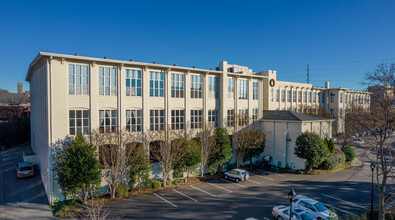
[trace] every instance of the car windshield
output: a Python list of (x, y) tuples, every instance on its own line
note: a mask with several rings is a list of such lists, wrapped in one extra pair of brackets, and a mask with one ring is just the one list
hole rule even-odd
[(318, 202), (319, 203), (314, 204), (314, 206), (318, 212), (322, 212), (326, 210), (327, 209), (322, 203)]
[(300, 214), (300, 216), (302, 220), (312, 220), (313, 218), (311, 215), (306, 212), (302, 214)]
[(21, 166), (20, 171), (28, 171), (32, 170), (32, 167), (22, 167)]

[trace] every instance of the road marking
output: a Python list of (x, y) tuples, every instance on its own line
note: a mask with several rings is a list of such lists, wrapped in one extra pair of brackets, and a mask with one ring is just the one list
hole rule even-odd
[(175, 207), (178, 207), (176, 205), (167, 200), (155, 193), (153, 194), (156, 195), (156, 196), (164, 201), (165, 201)]
[(259, 169), (255, 169), (258, 171), (260, 171), (266, 173), (277, 175), (282, 177), (286, 177), (284, 175), (272, 172), (268, 171), (266, 171)]
[(185, 195), (185, 194), (174, 189), (172, 190), (176, 192), (177, 192), (177, 193), (182, 195), (196, 202), (199, 202), (197, 200), (190, 197), (191, 196)]
[(198, 190), (211, 196), (216, 197), (216, 196), (210, 193), (196, 187), (192, 185), (191, 186), (191, 187)]
[(353, 213), (347, 211), (333, 206), (325, 203), (320, 202), (325, 205), (333, 208), (340, 211), (354, 216), (359, 217), (359, 216)]
[(217, 185), (212, 183), (206, 182), (208, 184), (212, 185), (216, 187), (224, 190), (228, 192), (232, 193), (232, 191)]
[(219, 179), (222, 181), (234, 184), (239, 186), (240, 187), (247, 188), (247, 187), (240, 184), (229, 181), (224, 179)]
[(265, 220), (271, 220), (269, 218), (263, 217)]
[(256, 176), (261, 178), (273, 181), (275, 181), (271, 178), (270, 178), (262, 176), (255, 174), (251, 174), (252, 176)]
[(358, 205), (354, 203), (343, 200), (335, 197), (331, 196), (321, 193), (321, 195), (334, 199), (340, 201), (344, 202), (349, 204), (363, 209), (368, 210), (368, 208)]
[(248, 179), (246, 180), (257, 184), (262, 184), (259, 182)]

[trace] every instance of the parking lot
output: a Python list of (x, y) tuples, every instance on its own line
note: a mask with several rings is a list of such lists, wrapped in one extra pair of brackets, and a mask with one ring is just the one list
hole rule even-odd
[(322, 202), (329, 208), (334, 209), (340, 216), (349, 214), (359, 216), (370, 208), (370, 169), (367, 164), (360, 167), (354, 167), (329, 175), (317, 176), (280, 173), (273, 170), (258, 170), (252, 172), (249, 180), (237, 183), (223, 179), (219, 179), (182, 188), (178, 188), (149, 195), (134, 197), (113, 203), (108, 207), (115, 212), (124, 215), (124, 218), (165, 219), (272, 219), (271, 211), (274, 206), (290, 204), (286, 194), (293, 188), (299, 194), (313, 198)]

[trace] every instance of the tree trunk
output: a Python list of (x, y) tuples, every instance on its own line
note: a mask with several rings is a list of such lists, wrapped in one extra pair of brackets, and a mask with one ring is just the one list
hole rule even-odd
[(378, 216), (378, 220), (385, 220), (385, 212), (384, 197), (385, 197), (384, 193), (385, 187), (383, 190), (382, 187), (379, 187), (379, 196), (378, 201), (379, 205)]
[(86, 204), (87, 204), (88, 192), (88, 186), (84, 186), (86, 187), (83, 187), (82, 194), (83, 192), (83, 203)]
[(205, 176), (204, 175), (204, 168), (205, 166), (202, 162), (200, 167), (201, 173), (201, 177)]
[(170, 174), (164, 173), (163, 174), (163, 187), (167, 187), (167, 182), (166, 184), (168, 177), (168, 175)]

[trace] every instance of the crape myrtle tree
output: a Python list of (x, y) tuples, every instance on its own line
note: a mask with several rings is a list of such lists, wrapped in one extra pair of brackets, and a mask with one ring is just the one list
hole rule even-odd
[(310, 170), (314, 167), (316, 167), (320, 165), (329, 154), (329, 153), (321, 138), (317, 134), (308, 132), (306, 132), (298, 136), (296, 140), (295, 155), (307, 161), (307, 169)]
[(200, 168), (202, 178), (203, 176), (205, 167), (209, 164), (210, 160), (210, 159), (214, 159), (216, 154), (221, 150), (217, 147), (216, 138), (217, 134), (213, 124), (212, 123), (208, 123), (203, 125), (202, 131), (199, 133), (199, 137), (201, 149), (201, 159)]
[(258, 124), (253, 123), (252, 118), (249, 118), (247, 114), (240, 114), (235, 116), (235, 120), (236, 128), (232, 138), (235, 142), (236, 162), (236, 166), (238, 169), (243, 161), (249, 161), (252, 165), (252, 158), (259, 155), (264, 151), (265, 141), (265, 136)]
[(147, 132), (146, 131), (147, 135), (146, 139), (150, 142), (155, 144), (150, 144), (150, 153), (153, 158), (159, 162), (161, 169), (162, 173), (163, 185), (165, 187), (167, 186), (166, 182), (173, 171), (175, 167), (181, 163), (182, 159), (187, 153), (184, 148), (185, 148), (185, 141), (188, 139), (185, 135), (184, 131), (178, 130), (171, 130), (171, 126), (167, 126), (167, 129), (158, 131)]
[(363, 109), (355, 109), (350, 116), (354, 122), (354, 129), (358, 131), (365, 130), (373, 137), (374, 146), (365, 153), (367, 159), (377, 166), (375, 166), (376, 171), (375, 174), (379, 194), (378, 199), (378, 209), (379, 215), (377, 219), (384, 220), (385, 216), (385, 203), (394, 198), (394, 191), (386, 192), (389, 179), (390, 173), (394, 165), (394, 154), (392, 153), (394, 148), (394, 143), (390, 138), (392, 137), (395, 126), (395, 98), (394, 100), (395, 89), (394, 85), (395, 63), (390, 64), (380, 64), (371, 72), (366, 73), (363, 84), (369, 87), (369, 91), (372, 92), (371, 98), (372, 104), (371, 102), (370, 112)]
[(64, 144), (63, 148), (56, 153), (55, 162), (55, 170), (60, 187), (67, 196), (74, 196), (78, 194), (82, 194), (83, 202), (86, 203), (90, 192), (97, 191), (91, 189), (96, 187), (100, 184), (101, 178), (101, 173), (99, 161), (97, 160), (96, 147), (86, 142), (82, 134), (77, 134), (70, 144)]
[(103, 180), (104, 179), (108, 185), (111, 199), (115, 198), (118, 187), (122, 184), (128, 183), (129, 174), (130, 174), (129, 170), (133, 155), (132, 146), (136, 146), (136, 143), (143, 143), (143, 138), (141, 132), (129, 132), (126, 130), (121, 130), (113, 129), (113, 132), (104, 133), (100, 130), (94, 130), (91, 135), (92, 143), (99, 148), (99, 157), (102, 169)]

